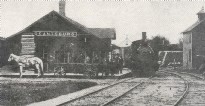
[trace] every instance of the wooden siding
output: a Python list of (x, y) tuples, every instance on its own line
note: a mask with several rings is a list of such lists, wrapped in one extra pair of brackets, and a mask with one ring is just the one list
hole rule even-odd
[(205, 41), (204, 37), (205, 39), (205, 35), (204, 26), (205, 28), (204, 24), (201, 24), (198, 26), (192, 31), (193, 34), (192, 41), (193, 39), (192, 43), (193, 41), (192, 48), (192, 58), (193, 68), (198, 68), (202, 63), (202, 62), (205, 58), (204, 59), (205, 53)]
[[(192, 55), (190, 53), (189, 51), (192, 51), (192, 33), (190, 32), (183, 35), (183, 68), (190, 68), (188, 69), (192, 68), (192, 62), (193, 61), (190, 61), (189, 62), (189, 57), (191, 58), (191, 60), (193, 60), (192, 59)], [(191, 57), (190, 56), (191, 55), (191, 56)]]

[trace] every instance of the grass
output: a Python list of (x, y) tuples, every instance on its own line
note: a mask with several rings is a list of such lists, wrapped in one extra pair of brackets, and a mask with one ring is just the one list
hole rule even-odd
[(66, 81), (59, 81), (57, 82), (53, 82), (47, 83), (49, 82), (44, 83), (40, 82), (31, 83), (11, 83), (13, 82), (7, 83), (1, 83), (0, 86), (0, 105), (10, 106), (23, 105), (29, 104), (35, 102), (43, 101), (60, 96), (61, 95), (70, 93), (86, 88), (96, 85), (96, 83), (92, 82), (84, 82)]

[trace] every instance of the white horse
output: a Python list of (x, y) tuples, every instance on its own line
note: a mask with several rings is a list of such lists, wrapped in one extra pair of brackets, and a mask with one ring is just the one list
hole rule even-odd
[(38, 71), (38, 76), (36, 77), (38, 77), (42, 76), (44, 72), (43, 71), (43, 62), (40, 58), (36, 57), (31, 57), (19, 56), (12, 54), (11, 53), (8, 60), (9, 62), (13, 60), (17, 62), (20, 68), (20, 78), (22, 78), (23, 68), (24, 67), (28, 67), (35, 66), (35, 67)]

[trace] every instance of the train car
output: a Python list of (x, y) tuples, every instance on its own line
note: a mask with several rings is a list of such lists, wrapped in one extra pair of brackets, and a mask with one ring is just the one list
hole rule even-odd
[(159, 63), (158, 65), (157, 60), (155, 60), (154, 56), (155, 56), (153, 51), (149, 44), (147, 39), (146, 36), (146, 32), (142, 32), (142, 40), (139, 40), (132, 42), (131, 49), (132, 47), (132, 51), (130, 67), (134, 76), (142, 77), (146, 76), (146, 77), (154, 75), (157, 70), (158, 70), (159, 66)]

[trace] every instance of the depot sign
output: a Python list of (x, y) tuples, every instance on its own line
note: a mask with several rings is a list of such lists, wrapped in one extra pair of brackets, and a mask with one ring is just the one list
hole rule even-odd
[(53, 36), (66, 37), (77, 37), (77, 32), (73, 32), (63, 31), (34, 31), (34, 35), (39, 36)]

